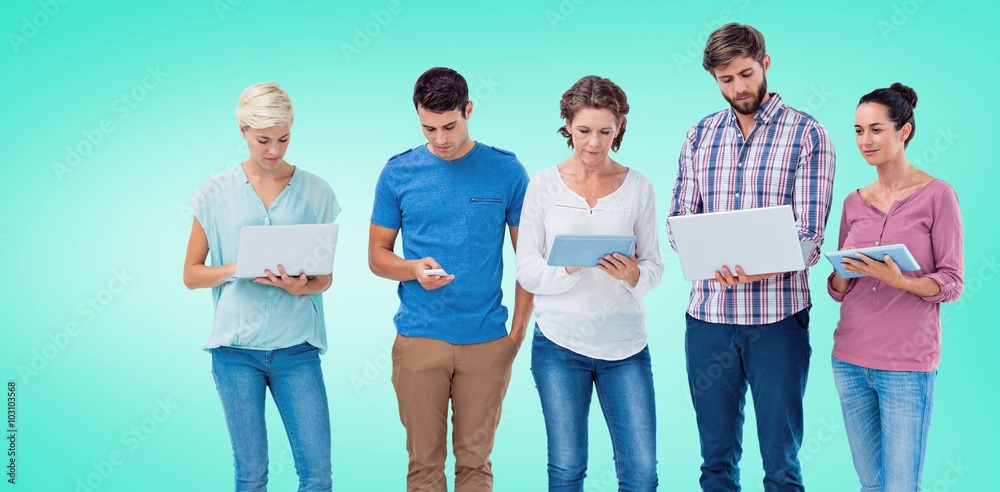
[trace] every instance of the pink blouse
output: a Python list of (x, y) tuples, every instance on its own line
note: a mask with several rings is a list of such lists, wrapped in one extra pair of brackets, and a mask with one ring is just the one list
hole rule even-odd
[(942, 180), (936, 179), (908, 197), (893, 203), (887, 214), (864, 201), (859, 192), (853, 192), (844, 201), (838, 245), (838, 250), (847, 244), (857, 248), (900, 243), (905, 245), (921, 267), (919, 271), (902, 273), (912, 277), (929, 277), (939, 284), (941, 291), (936, 296), (924, 297), (889, 286), (871, 277), (850, 279), (848, 289), (842, 294), (832, 288), (832, 273), (828, 280), (828, 292), (834, 300), (841, 303), (841, 314), (834, 336), (833, 356), (852, 364), (880, 370), (926, 372), (936, 370), (940, 360), (941, 340), (940, 303), (958, 300), (962, 290), (964, 270), (962, 221), (957, 196), (952, 188)]

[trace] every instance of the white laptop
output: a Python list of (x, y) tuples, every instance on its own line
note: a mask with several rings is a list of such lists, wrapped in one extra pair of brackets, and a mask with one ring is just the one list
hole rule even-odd
[(737, 264), (748, 275), (799, 271), (805, 268), (803, 243), (800, 244), (791, 205), (669, 217), (668, 220), (685, 279), (689, 281), (711, 279), (724, 266), (728, 266), (734, 277)]
[(331, 274), (339, 226), (335, 223), (317, 224), (249, 226), (244, 226), (241, 230), (237, 257), (235, 278), (252, 278), (265, 276), (265, 269), (270, 270), (275, 276), (279, 276), (277, 266), (280, 264), (288, 275), (297, 276), (303, 273), (310, 277)]

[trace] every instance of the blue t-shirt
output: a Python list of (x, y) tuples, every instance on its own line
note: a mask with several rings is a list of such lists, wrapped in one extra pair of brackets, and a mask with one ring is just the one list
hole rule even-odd
[(468, 154), (454, 161), (445, 161), (434, 155), (424, 145), (392, 157), (383, 169), (377, 184), (371, 222), (375, 225), (401, 231), (404, 258), (409, 260), (432, 257), (455, 279), (441, 288), (427, 292), (416, 280), (399, 283), (400, 306), (394, 318), (397, 331), (404, 336), (433, 338), (456, 344), (470, 344), (495, 340), (506, 334), (507, 309), (501, 304), (502, 255), (506, 226), (517, 226), (528, 179), (525, 169), (512, 153), (477, 143)]
[[(331, 188), (322, 178), (297, 168), (285, 188), (266, 210), (249, 182), (242, 166), (237, 166), (206, 181), (192, 199), (193, 213), (205, 231), (208, 240), (211, 265), (223, 265), (236, 261), (240, 233), (242, 226), (329, 223), (334, 221), (341, 209)], [(236, 280), (212, 288), (215, 311), (212, 332), (202, 348), (208, 350), (222, 346), (266, 350), (289, 347), (307, 342), (325, 352), (327, 345), (322, 294), (295, 296), (280, 288), (256, 283), (249, 280)]]

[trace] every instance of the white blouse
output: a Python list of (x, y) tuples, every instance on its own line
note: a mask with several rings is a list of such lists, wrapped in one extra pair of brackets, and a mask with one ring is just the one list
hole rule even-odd
[[(600, 198), (593, 209), (564, 183), (556, 167), (540, 170), (528, 184), (519, 225), (516, 255), (516, 277), (522, 287), (535, 295), (534, 300), (536, 323), (546, 337), (558, 345), (588, 357), (606, 360), (622, 360), (638, 353), (646, 347), (645, 309), (641, 298), (659, 284), (664, 267), (659, 248), (654, 192), (651, 182), (643, 175), (630, 169), (622, 185), (610, 195)], [(563, 267), (547, 266), (546, 261), (555, 237), (561, 234), (633, 235), (637, 237), (635, 250), (640, 276), (635, 288), (594, 267), (570, 276)]]

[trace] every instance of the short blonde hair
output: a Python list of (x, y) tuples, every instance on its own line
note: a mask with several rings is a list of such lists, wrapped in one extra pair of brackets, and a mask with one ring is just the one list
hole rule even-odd
[(293, 118), (293, 109), (288, 95), (277, 83), (267, 82), (249, 86), (243, 92), (239, 99), (236, 114), (241, 127), (247, 127), (255, 129), (261, 129), (284, 125), (291, 125)]

